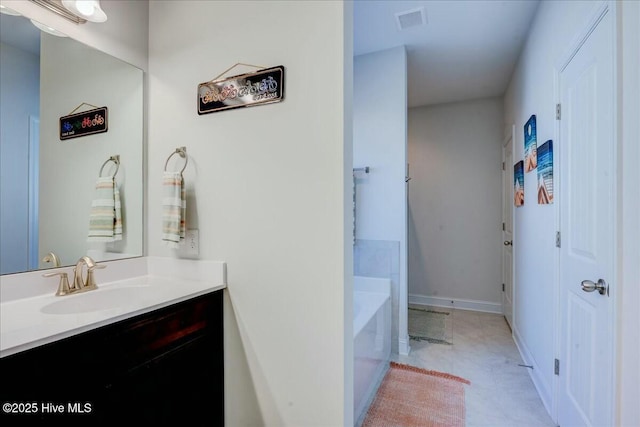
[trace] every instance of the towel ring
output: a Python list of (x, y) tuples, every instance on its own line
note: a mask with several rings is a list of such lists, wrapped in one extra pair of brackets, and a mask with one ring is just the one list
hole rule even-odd
[(119, 155), (115, 155), (108, 158), (102, 165), (100, 169), (99, 176), (102, 177), (103, 170), (106, 165), (111, 161), (115, 163), (116, 165), (116, 170), (113, 175), (112, 177), (116, 176), (119, 169), (120, 163), (120, 157)]
[(173, 155), (177, 154), (181, 157), (185, 159), (185, 163), (181, 171), (180, 170), (180, 174), (182, 174), (186, 168), (188, 161), (188, 157), (186, 153), (186, 147), (180, 147), (170, 154), (165, 163), (164, 170), (166, 173), (169, 161)]

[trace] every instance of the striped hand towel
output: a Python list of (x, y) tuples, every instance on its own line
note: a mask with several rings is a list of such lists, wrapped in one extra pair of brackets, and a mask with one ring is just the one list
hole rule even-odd
[(88, 241), (93, 242), (110, 242), (122, 240), (122, 224), (121, 205), (119, 191), (113, 177), (99, 177), (96, 183), (96, 190), (90, 213)]
[(185, 225), (186, 203), (186, 199), (183, 178), (180, 172), (165, 172), (163, 176), (162, 231), (162, 239), (167, 246), (173, 248), (178, 248), (179, 243), (184, 239), (186, 229)]

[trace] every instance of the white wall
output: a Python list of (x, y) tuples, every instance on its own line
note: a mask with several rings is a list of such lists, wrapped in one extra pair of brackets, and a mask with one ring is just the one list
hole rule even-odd
[[(228, 290), (225, 305), (225, 414), (228, 426), (333, 426), (353, 424), (353, 400), (348, 359), (353, 357), (351, 339), (347, 340), (352, 285), (344, 275), (352, 269), (344, 249), (351, 251), (349, 212), (352, 206), (347, 206), (345, 168), (351, 169), (351, 143), (344, 133), (349, 124), (343, 102), (348, 89), (345, 77), (351, 54), (343, 46), (353, 30), (342, 2), (209, 2), (165, 1), (150, 2), (149, 113), (148, 222), (149, 256), (180, 256), (161, 243), (161, 178), (165, 160), (177, 146), (186, 145), (190, 163), (184, 173), (187, 189), (187, 228), (199, 228), (201, 259), (227, 261)], [(199, 116), (196, 112), (197, 85), (217, 75), (237, 62), (286, 67), (286, 97), (284, 102)], [(233, 75), (251, 69), (238, 68)]]
[(503, 136), (503, 107), (501, 97), (409, 109), (409, 160), (411, 176), (409, 196), (409, 292), (411, 301), (435, 304), (449, 304), (454, 301), (453, 307), (468, 303), (475, 309), (501, 312), (501, 183), (501, 151)]
[(0, 274), (24, 271), (28, 270), (28, 244), (29, 152), (29, 116), (38, 118), (39, 114), (39, 59), (37, 55), (0, 42), (0, 61), (2, 65), (0, 76), (0, 124), (0, 168), (0, 233), (2, 237), (0, 250), (1, 256)]
[[(554, 299), (557, 293), (555, 233), (557, 229), (556, 221), (558, 204), (543, 205), (525, 202), (524, 206), (516, 209), (514, 226), (518, 237), (514, 245), (514, 254), (516, 266), (514, 281), (516, 288), (514, 334), (520, 347), (528, 358), (526, 362), (533, 365), (532, 376), (547, 409), (551, 412), (552, 398), (554, 346), (555, 334), (558, 327), (554, 314)], [(587, 1), (562, 1), (558, 2), (541, 2), (527, 41), (505, 96), (505, 123), (516, 125), (516, 137), (514, 143), (514, 161), (523, 158), (523, 125), (533, 113), (537, 115), (538, 142), (553, 139), (556, 126), (555, 114), (554, 77), (556, 63), (569, 47), (577, 34), (584, 26), (599, 2)], [(537, 181), (525, 173), (525, 194), (536, 194)]]
[[(141, 70), (83, 44), (67, 38), (61, 38), (42, 33), (41, 37), (40, 128), (40, 221), (39, 258), (52, 250), (60, 259), (62, 265), (75, 264), (76, 260), (90, 249), (124, 254), (141, 255), (143, 251), (143, 111), (143, 74)], [(123, 241), (108, 244), (87, 242), (91, 202), (95, 196), (95, 183), (103, 163), (111, 156), (120, 154), (120, 165), (116, 178), (122, 205)], [(59, 136), (59, 118), (68, 114), (83, 102), (109, 107), (108, 132), (60, 141)], [(103, 177), (116, 171), (111, 163), (104, 167)], [(95, 260), (106, 259), (98, 254)], [(83, 106), (80, 112), (92, 107)]]
[[(356, 172), (356, 244), (354, 259), (356, 274), (392, 278), (392, 333), (393, 351), (407, 353), (408, 345), (406, 328), (407, 274), (407, 251), (406, 188), (405, 179), (407, 156), (407, 107), (406, 54), (404, 46), (354, 57), (353, 164), (354, 168), (370, 167), (370, 173)], [(390, 265), (386, 271), (381, 265)]]

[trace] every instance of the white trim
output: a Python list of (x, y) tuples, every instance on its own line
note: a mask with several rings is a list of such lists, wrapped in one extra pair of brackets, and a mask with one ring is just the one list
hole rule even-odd
[[(555, 228), (556, 232), (562, 232), (561, 227), (561, 213), (560, 208), (562, 201), (561, 187), (562, 173), (560, 169), (562, 153), (560, 142), (561, 120), (555, 120), (554, 129), (553, 163), (554, 179), (554, 194)], [(554, 287), (556, 291), (553, 296), (553, 323), (556, 327), (553, 328), (553, 357), (560, 360), (562, 343), (561, 340), (560, 325), (562, 324), (560, 298), (561, 294), (560, 283), (560, 262), (561, 248), (556, 248), (553, 267), (555, 280)], [(547, 409), (553, 421), (558, 424), (558, 406), (560, 383), (560, 379), (558, 375), (553, 375), (551, 383), (551, 410)], [(561, 102), (560, 89), (560, 78), (561, 70), (559, 60), (554, 70), (553, 81), (554, 98), (557, 106)], [(562, 69), (567, 66), (565, 64)]]
[(640, 192), (637, 185), (640, 181), (640, 171), (637, 166), (640, 162), (640, 147), (638, 143), (640, 108), (640, 76), (638, 72), (640, 65), (640, 2), (625, 2), (620, 5), (616, 15), (619, 19), (622, 41), (618, 65), (622, 78), (618, 87), (622, 91), (619, 100), (620, 111), (619, 120), (623, 121), (619, 131), (618, 180), (618, 215), (619, 227), (617, 236), (620, 253), (618, 260), (618, 289), (616, 301), (618, 317), (616, 375), (618, 383), (615, 392), (617, 404), (615, 426), (640, 426), (640, 407), (637, 403), (640, 395), (640, 386), (637, 380), (640, 376), (640, 343), (638, 339), (638, 325), (640, 325), (640, 288), (637, 281), (640, 276), (640, 215)]
[[(398, 312), (398, 350), (401, 355), (408, 355), (410, 350), (408, 342), (408, 296), (409, 292), (408, 263), (409, 254), (408, 239), (409, 181), (406, 181), (402, 188), (403, 200), (404, 202), (401, 208), (403, 219), (403, 225), (399, 251), (400, 258), (399, 279)], [(407, 52), (405, 47), (403, 47), (403, 66), (405, 75), (404, 84), (404, 122), (403, 126), (404, 130), (404, 142), (403, 146), (404, 154), (403, 158), (404, 160), (405, 177), (407, 175), (408, 161), (408, 108), (406, 107), (408, 94), (407, 69)]]
[(411, 349), (408, 336), (401, 338), (399, 338), (398, 343), (398, 348), (399, 354), (405, 356), (409, 355)]
[[(513, 190), (513, 179), (511, 174), (513, 170), (513, 164), (506, 164), (505, 150), (509, 142), (511, 142), (511, 163), (513, 163), (514, 155), (516, 133), (515, 128), (515, 124), (506, 125), (502, 146), (502, 158), (504, 166), (502, 173), (503, 184), (502, 189), (503, 204), (506, 203), (509, 208), (509, 214), (511, 217), (511, 242), (515, 241), (515, 212), (512, 194), (510, 189), (508, 200), (503, 199), (507, 196), (504, 193), (504, 185), (505, 173), (512, 180), (508, 184)], [(515, 280), (515, 270), (516, 266), (515, 259), (515, 248), (511, 244), (511, 322), (509, 325), (512, 329), (515, 323), (516, 315), (516, 306), (515, 295), (516, 291)], [(504, 286), (506, 287), (504, 259), (504, 252), (505, 248), (503, 246), (501, 255), (502, 277)], [(501, 296), (502, 314), (505, 314), (505, 290), (503, 290)], [(504, 205), (502, 211), (502, 220), (504, 225), (505, 219), (504, 215)], [(501, 235), (504, 238), (505, 233), (504, 228)]]
[(502, 304), (494, 302), (475, 300), (452, 298), (435, 297), (413, 294), (409, 294), (409, 304), (431, 306), (453, 308), (457, 309), (475, 311), (499, 314), (503, 314), (502, 309)]
[(610, 9), (609, 1), (603, 1), (595, 7), (593, 13), (590, 18), (585, 24), (582, 29), (575, 37), (563, 55), (561, 55), (556, 63), (556, 68), (560, 73), (565, 69), (599, 23)]
[(29, 138), (28, 161), (28, 254), (27, 263), (29, 270), (39, 269), (39, 144), (39, 117), (30, 114), (29, 119)]
[(541, 374), (543, 371), (537, 363), (518, 332), (517, 328), (513, 328), (513, 338), (525, 365), (534, 366), (531, 369), (527, 368), (528, 372), (548, 413), (551, 413), (551, 409), (553, 404), (553, 392), (545, 388), (545, 381)]

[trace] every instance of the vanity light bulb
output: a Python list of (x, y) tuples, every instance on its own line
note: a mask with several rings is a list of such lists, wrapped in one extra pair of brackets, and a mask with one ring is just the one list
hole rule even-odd
[(108, 19), (105, 13), (101, 8), (99, 0), (62, 0), (62, 5), (68, 10), (74, 14), (82, 18), (92, 22), (104, 22)]
[(76, 8), (78, 12), (85, 16), (90, 16), (94, 13), (95, 9), (95, 2), (92, 0), (77, 0), (76, 3)]

